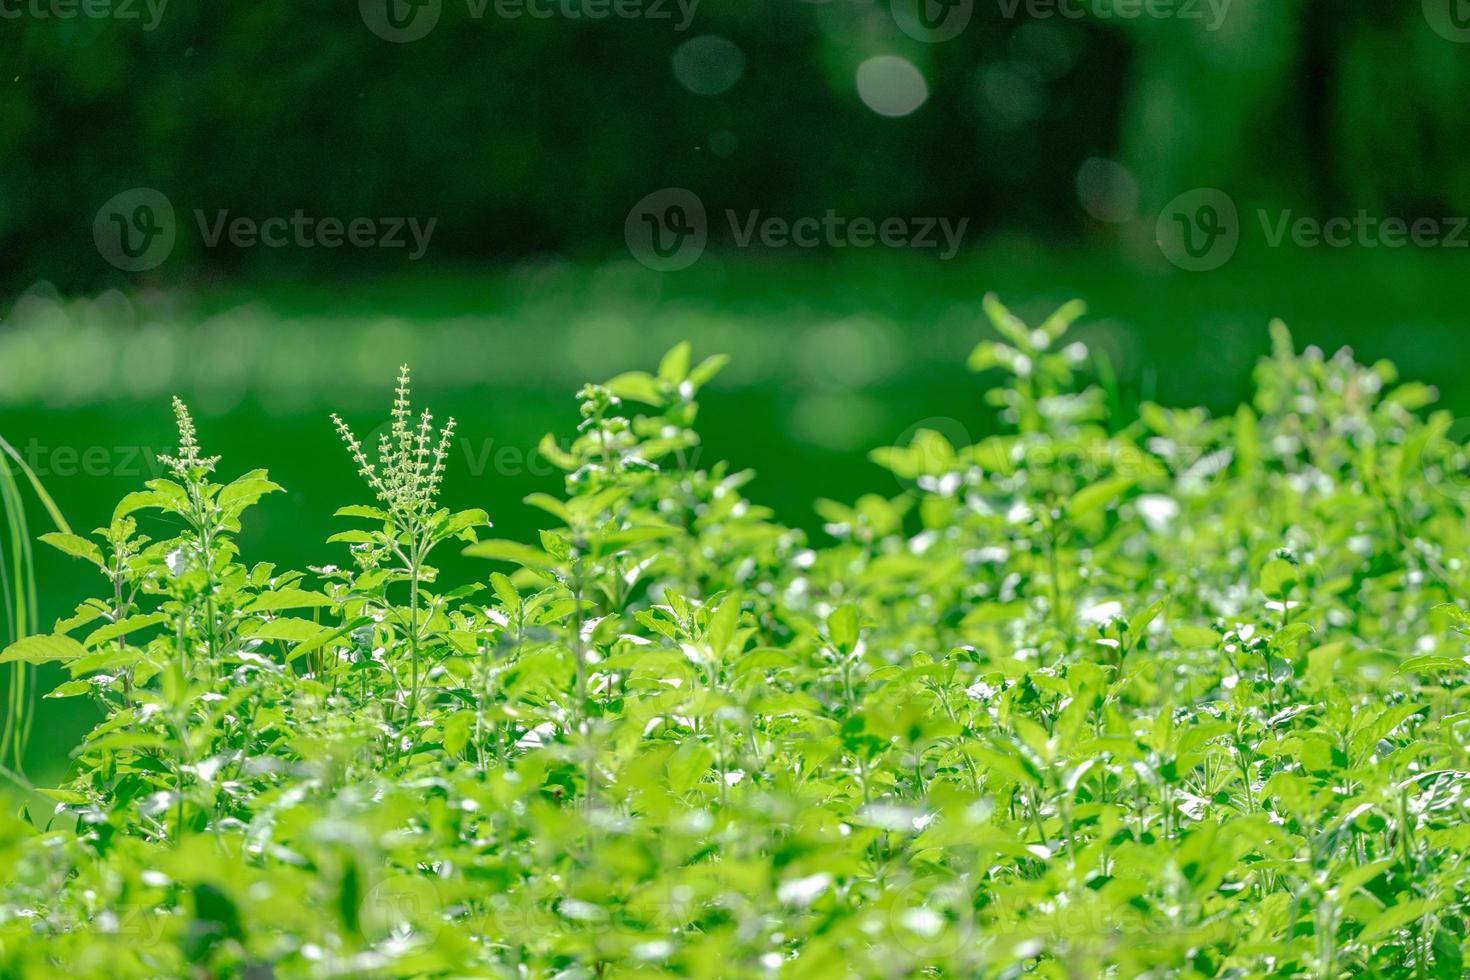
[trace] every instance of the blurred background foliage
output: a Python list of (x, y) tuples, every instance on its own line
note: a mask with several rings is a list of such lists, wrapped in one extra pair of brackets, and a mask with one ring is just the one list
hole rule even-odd
[[(108, 278), (85, 234), (100, 203), (133, 185), (160, 188), (180, 210), (229, 208), (234, 214), (437, 215), (434, 259), (499, 260), (549, 251), (584, 260), (617, 248), (630, 204), (659, 186), (689, 186), (713, 208), (760, 209), (773, 214), (968, 215), (977, 234), (1018, 227), (1053, 241), (1117, 236), (1147, 247), (1158, 206), (1189, 187), (1220, 186), (1244, 201), (1316, 212), (1363, 207), (1378, 213), (1460, 213), (1470, 208), (1468, 51), (1432, 30), (1420, 5), (1324, 0), (1149, 0), (1173, 16), (1140, 16), (1143, 0), (972, 0), (968, 27), (944, 43), (923, 43), (902, 32), (888, 0), (703, 0), (686, 19), (672, 0), (656, 8), (668, 18), (499, 16), (495, 0), (443, 0), (435, 29), (412, 43), (387, 43), (366, 28), (354, 2), (212, 5), (167, 0), (153, 27), (145, 0), (128, 0), (139, 20), (23, 17), (6, 21), (0, 128), (7, 191), (0, 200), (0, 244), (13, 282), (43, 278), (70, 289)], [(338, 251), (202, 250), (197, 236), (182, 236), (174, 256), (151, 277), (172, 284), (185, 269), (230, 274), (244, 265), (339, 266), (364, 257)], [(865, 106), (855, 82), (858, 66), (878, 54), (903, 58), (918, 69), (928, 95), (920, 111), (889, 119)], [(1078, 203), (1078, 171), (1091, 157), (1117, 161), (1127, 183), (1099, 221)]]
[[(665, 18), (507, 17), (464, 0), (443, 0), (435, 29), (412, 43), (385, 42), (350, 1), (220, 5), (130, 0), (137, 17), (55, 17), (58, 0), (6, 0), (0, 31), (0, 286), (0, 432), (24, 454), (78, 530), (104, 523), (116, 499), (152, 475), (154, 453), (169, 450), (169, 394), (188, 398), (226, 475), (263, 465), (291, 492), (263, 505), (241, 538), (248, 558), (303, 565), (346, 559), (321, 542), (356, 486), (325, 416), (370, 417), (405, 360), (426, 403), (462, 422), (449, 504), (485, 506), (507, 537), (532, 534), (537, 514), (518, 500), (555, 479), (534, 451), (543, 432), (571, 435), (577, 386), (655, 361), (677, 339), (734, 359), (703, 402), (704, 453), (760, 472), (750, 494), (787, 522), (821, 534), (811, 500), (901, 491), (865, 451), (904, 440), (921, 424), (963, 443), (995, 427), (962, 360), (983, 333), (977, 301), (992, 288), (1026, 318), (1080, 296), (1093, 310), (1079, 336), (1105, 355), (1126, 411), (1145, 399), (1228, 411), (1243, 398), (1271, 316), (1286, 318), (1300, 341), (1396, 361), (1407, 376), (1439, 385), (1451, 408), (1470, 415), (1460, 376), (1467, 252), (1444, 248), (1268, 248), (1256, 223), (1257, 208), (1311, 215), (1453, 216), (1470, 213), (1470, 48), (1437, 31), (1422, 5), (1316, 0), (1176, 0), (1170, 16), (1136, 15), (1140, 0), (1065, 0), (1066, 17), (1046, 0), (973, 1), (967, 28), (940, 44), (910, 37), (888, 0), (705, 0), (689, 10), (663, 0)], [(725, 234), (688, 270), (658, 274), (632, 260), (623, 242), (628, 209), (650, 192), (673, 185), (694, 190), (719, 225), (723, 214), (966, 218), (965, 250), (948, 262), (920, 249), (732, 249)], [(411, 263), (402, 250), (204, 247), (192, 212), (240, 214), (435, 218), (428, 254)], [(1169, 265), (1154, 240), (1164, 203), (1197, 186), (1224, 188), (1241, 207), (1241, 249), (1222, 269), (1196, 275)], [(134, 186), (162, 190), (179, 214), (178, 244), (158, 268), (132, 275), (110, 266), (93, 246), (92, 222), (103, 202)], [(78, 700), (42, 710), (31, 769), (44, 781), (88, 722)], [(66, 611), (96, 586), (78, 562), (40, 554), (42, 622)], [(859, 69), (879, 56), (900, 67), (860, 87)]]

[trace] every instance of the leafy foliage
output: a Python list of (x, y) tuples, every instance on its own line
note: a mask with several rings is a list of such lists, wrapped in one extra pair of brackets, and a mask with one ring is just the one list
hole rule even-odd
[[(1087, 350), (1063, 342), (1078, 305), (1030, 328), (992, 299), (985, 307), (1001, 339), (977, 347), (971, 366), (1006, 377), (987, 394), (1012, 431), (962, 447), (929, 430), (872, 456), (906, 487), (897, 497), (818, 502), (831, 540), (816, 546), (741, 495), (750, 473), (695, 465), (697, 393), (723, 364), (675, 347), (657, 368), (582, 388), (577, 439), (542, 449), (565, 473), (565, 493), (528, 499), (551, 518), (536, 543), (483, 538), (483, 511), (451, 512), (435, 503), (448, 441), (426, 413), (413, 421), (406, 371), (375, 461), (344, 422), (336, 422), (377, 503), (344, 508), (346, 563), (296, 571), (243, 562), (233, 541), (244, 512), (277, 488), (262, 470), (219, 484), (180, 403), (181, 447), (167, 476), (128, 496), (91, 539), (61, 533), (45, 540), (98, 569), (106, 587), (48, 635), (10, 646), (0, 660), (64, 663), (72, 678), (50, 695), (92, 697), (105, 711), (47, 817), (26, 813), (0, 824), (0, 971), (19, 975), (588, 976), (654, 971), (681, 975), (1462, 976), (1468, 823), (1465, 510), (1455, 482), (1467, 462), (1444, 413), (1422, 415), (1434, 393), (1342, 354), (1296, 353), (1279, 324), (1252, 403), (1226, 419), (1148, 404), (1124, 419), (1107, 391), (1079, 381)], [(492, 564), (484, 580), (445, 590), (427, 559), (451, 539)]]

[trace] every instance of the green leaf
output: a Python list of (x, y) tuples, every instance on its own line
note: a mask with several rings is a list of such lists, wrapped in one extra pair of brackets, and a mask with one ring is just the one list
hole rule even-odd
[(1261, 589), (1269, 598), (1282, 599), (1296, 586), (1298, 579), (1296, 566), (1281, 558), (1272, 558), (1262, 569), (1260, 580)]
[(58, 661), (68, 661), (85, 655), (87, 651), (83, 646), (71, 637), (63, 635), (36, 635), (23, 638), (0, 651), (0, 663), (18, 663), (37, 664)]
[(676, 385), (684, 381), (688, 377), (691, 355), (691, 344), (687, 341), (682, 341), (669, 350), (661, 360), (658, 371), (659, 380)]
[(323, 593), (297, 588), (284, 588), (259, 594), (244, 606), (244, 611), (250, 613), (271, 612), (290, 609), (330, 607), (335, 603)]
[(69, 680), (59, 685), (44, 696), (48, 699), (59, 699), (86, 694), (92, 690), (92, 684), (86, 680)]
[(554, 569), (557, 563), (543, 551), (521, 543), (504, 539), (492, 539), (479, 542), (464, 549), (462, 553), (466, 556), (501, 561), (532, 568), (543, 569)]
[(575, 456), (562, 450), (558, 445), (553, 435), (548, 433), (538, 443), (537, 452), (554, 466), (565, 471), (573, 470), (580, 465), (579, 459)]
[(1129, 632), (1135, 643), (1141, 637), (1148, 626), (1166, 607), (1169, 599), (1165, 598), (1156, 601), (1129, 620)]
[(1441, 603), (1433, 606), (1433, 611), (1448, 617), (1456, 626), (1470, 627), (1470, 613), (1456, 605), (1448, 603)]
[(616, 376), (607, 383), (607, 387), (620, 398), (634, 400), (660, 408), (664, 402), (658, 381), (650, 374), (640, 371), (632, 371)]
[(258, 469), (245, 474), (223, 488), (220, 492), (217, 502), (221, 509), (227, 511), (236, 511), (254, 504), (264, 495), (275, 492), (282, 492), (283, 488), (268, 479), (265, 470)]
[(708, 642), (717, 655), (723, 655), (732, 652), (731, 648), (736, 632), (741, 604), (739, 598), (732, 593), (726, 595), (710, 614), (707, 635)]
[(1440, 656), (1419, 656), (1406, 659), (1400, 665), (1397, 672), (1401, 674), (1408, 673), (1432, 673), (1442, 671), (1464, 671), (1469, 665), (1462, 659)]
[(359, 529), (353, 529), (332, 534), (327, 539), (327, 543), (368, 544), (378, 544), (380, 540), (378, 533)]
[(489, 577), (492, 589), (504, 607), (512, 614), (518, 612), (522, 605), (522, 599), (509, 578), (500, 572), (492, 572)]
[(466, 710), (458, 712), (446, 719), (443, 725), (443, 737), (442, 744), (445, 751), (452, 756), (457, 756), (462, 753), (466, 746), (475, 721), (475, 716), (474, 712)]
[(1070, 519), (1077, 520), (1102, 511), (1115, 502), (1122, 493), (1132, 486), (1132, 480), (1124, 477), (1116, 477), (1088, 485), (1077, 492), (1068, 502), (1067, 513)]
[(1041, 782), (1040, 773), (1032, 763), (1018, 752), (1014, 753), (1001, 752), (975, 746), (968, 746), (964, 750), (968, 755), (987, 769), (1005, 779), (1025, 785), (1039, 786)]
[(89, 802), (86, 796), (73, 791), (59, 789), (37, 788), (36, 792), (59, 803), (70, 805), (83, 805)]
[(1050, 315), (1042, 324), (1040, 328), (1053, 342), (1063, 336), (1075, 321), (1081, 318), (1087, 311), (1086, 303), (1077, 299), (1065, 303)]
[(1363, 930), (1355, 939), (1358, 944), (1369, 945), (1393, 932), (1400, 930), (1425, 914), (1431, 906), (1425, 899), (1410, 899), (1388, 907), (1367, 923)]
[(391, 520), (388, 512), (380, 508), (363, 505), (350, 505), (339, 508), (335, 511), (334, 516), (341, 517), (357, 518), (386, 521)]
[(693, 739), (688, 739), (682, 743), (669, 759), (667, 770), (670, 787), (675, 795), (682, 795), (686, 793), (707, 774), (715, 758), (715, 753), (711, 748)]
[(126, 494), (115, 508), (113, 518), (114, 523), (138, 510), (154, 508), (177, 512), (182, 500), (178, 495), (172, 495), (156, 490), (137, 491)]
[(102, 568), (106, 567), (103, 555), (98, 545), (77, 535), (60, 532), (53, 532), (40, 535), (39, 540), (69, 555), (86, 560)]
[(696, 391), (701, 388), (727, 365), (729, 357), (723, 354), (716, 354), (705, 359), (689, 373), (688, 381)]
[(1339, 658), (1345, 647), (1344, 642), (1336, 641), (1311, 649), (1307, 655), (1307, 666), (1305, 677), (1312, 690), (1321, 690), (1331, 686)]
[(843, 605), (836, 608), (827, 618), (828, 633), (834, 645), (843, 653), (852, 653), (856, 647), (860, 634), (860, 621), (857, 609), (850, 605)]
[(522, 501), (528, 505), (536, 507), (550, 514), (566, 524), (572, 524), (572, 515), (566, 504), (562, 501), (545, 493), (537, 492), (526, 496)]
[(474, 541), (476, 536), (474, 529), (491, 526), (488, 516), (483, 509), (474, 508), (453, 513), (440, 525), (434, 531), (436, 541), (457, 536), (469, 541)]
[(1170, 635), (1178, 646), (1193, 649), (1213, 649), (1218, 646), (1222, 636), (1212, 629), (1191, 625), (1181, 625), (1173, 628)]
[(77, 606), (73, 615), (56, 623), (53, 629), (54, 633), (59, 634), (68, 633), (101, 617), (109, 611), (106, 607), (97, 600), (89, 600)]
[(994, 293), (987, 293), (982, 300), (982, 309), (991, 323), (1002, 336), (1022, 350), (1032, 349), (1029, 330), (1024, 322), (1012, 314)]
[(328, 628), (312, 621), (289, 617), (281, 617), (263, 623), (248, 636), (253, 639), (274, 640), (289, 642), (302, 642), (310, 640), (324, 633), (331, 632)]
[(164, 622), (167, 617), (162, 611), (128, 617), (117, 622), (107, 624), (99, 628), (85, 638), (84, 645), (91, 648), (114, 639)]
[(359, 628), (374, 623), (371, 616), (358, 616), (334, 629), (323, 627), (319, 631), (308, 636), (301, 642), (290, 650), (286, 658), (287, 662), (292, 662), (304, 655), (336, 641)]

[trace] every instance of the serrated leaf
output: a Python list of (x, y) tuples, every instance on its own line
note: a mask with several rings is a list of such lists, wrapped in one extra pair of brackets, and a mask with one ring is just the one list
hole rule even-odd
[(265, 470), (255, 470), (240, 477), (226, 486), (220, 491), (217, 502), (222, 510), (237, 510), (254, 504), (263, 496), (269, 493), (283, 492), (283, 488), (268, 479)]
[(298, 588), (285, 588), (263, 593), (250, 600), (244, 607), (244, 611), (250, 613), (271, 612), (290, 609), (331, 607), (334, 601), (322, 593)]
[(86, 560), (100, 567), (106, 567), (103, 555), (98, 545), (78, 535), (60, 532), (53, 532), (40, 535), (39, 540), (69, 555)]
[(0, 651), (0, 663), (18, 663), (37, 664), (58, 661), (68, 661), (85, 655), (87, 651), (83, 646), (71, 637), (63, 635), (36, 635), (23, 638)]
[(296, 643), (310, 640), (324, 633), (331, 632), (328, 628), (309, 620), (290, 617), (279, 617), (263, 623), (248, 636), (253, 639), (272, 640)]
[(84, 641), (85, 646), (91, 648), (114, 639), (166, 621), (166, 616), (162, 611), (128, 617), (120, 621), (106, 624), (88, 635)]

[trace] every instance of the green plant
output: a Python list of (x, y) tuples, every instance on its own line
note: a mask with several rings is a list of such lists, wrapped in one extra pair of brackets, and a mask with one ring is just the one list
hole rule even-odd
[[(968, 447), (929, 431), (873, 454), (908, 490), (818, 505), (830, 540), (814, 544), (742, 495), (751, 474), (698, 463), (697, 395), (723, 364), (675, 347), (657, 368), (581, 389), (578, 436), (542, 450), (566, 474), (562, 493), (527, 500), (553, 518), (535, 543), (480, 538), (486, 515), (437, 505), (451, 431), (410, 413), (406, 372), (376, 458), (335, 422), (378, 503), (340, 512), (368, 526), (336, 535), (350, 562), (298, 571), (242, 562), (233, 541), (243, 512), (277, 487), (260, 470), (220, 485), (182, 406), (171, 475), (126, 498), (96, 538), (46, 537), (99, 569), (108, 587), (50, 634), (11, 645), (6, 660), (62, 663), (73, 677), (51, 695), (92, 697), (103, 711), (51, 813), (0, 821), (0, 970), (18, 975), (605, 976), (650, 972), (702, 976), (1462, 976), (1467, 894), (1467, 582), (1465, 501), (1451, 491), (1467, 460), (1428, 390), (1343, 354), (1297, 353), (1279, 324), (1252, 403), (1228, 417), (1143, 403), (1132, 418), (1078, 377), (1087, 351), (1064, 341), (1078, 305), (1032, 329), (989, 299), (995, 333), (970, 363), (1008, 376), (989, 393), (1011, 430)], [(492, 564), (484, 579), (446, 590), (428, 556), (451, 538)]]
[[(67, 523), (35, 473), (22, 456), (8, 441), (0, 437), (0, 505), (3, 509), (5, 534), (0, 553), (0, 616), (5, 622), (7, 648), (33, 633), (38, 623), (36, 583), (30, 535), (20, 477), (24, 477), (36, 498), (43, 506), (60, 533), (71, 533)], [(22, 659), (11, 661), (7, 689), (5, 723), (0, 728), (0, 765), (13, 766), (12, 779), (23, 780), (25, 754), (33, 726), (34, 696), (30, 665)]]

